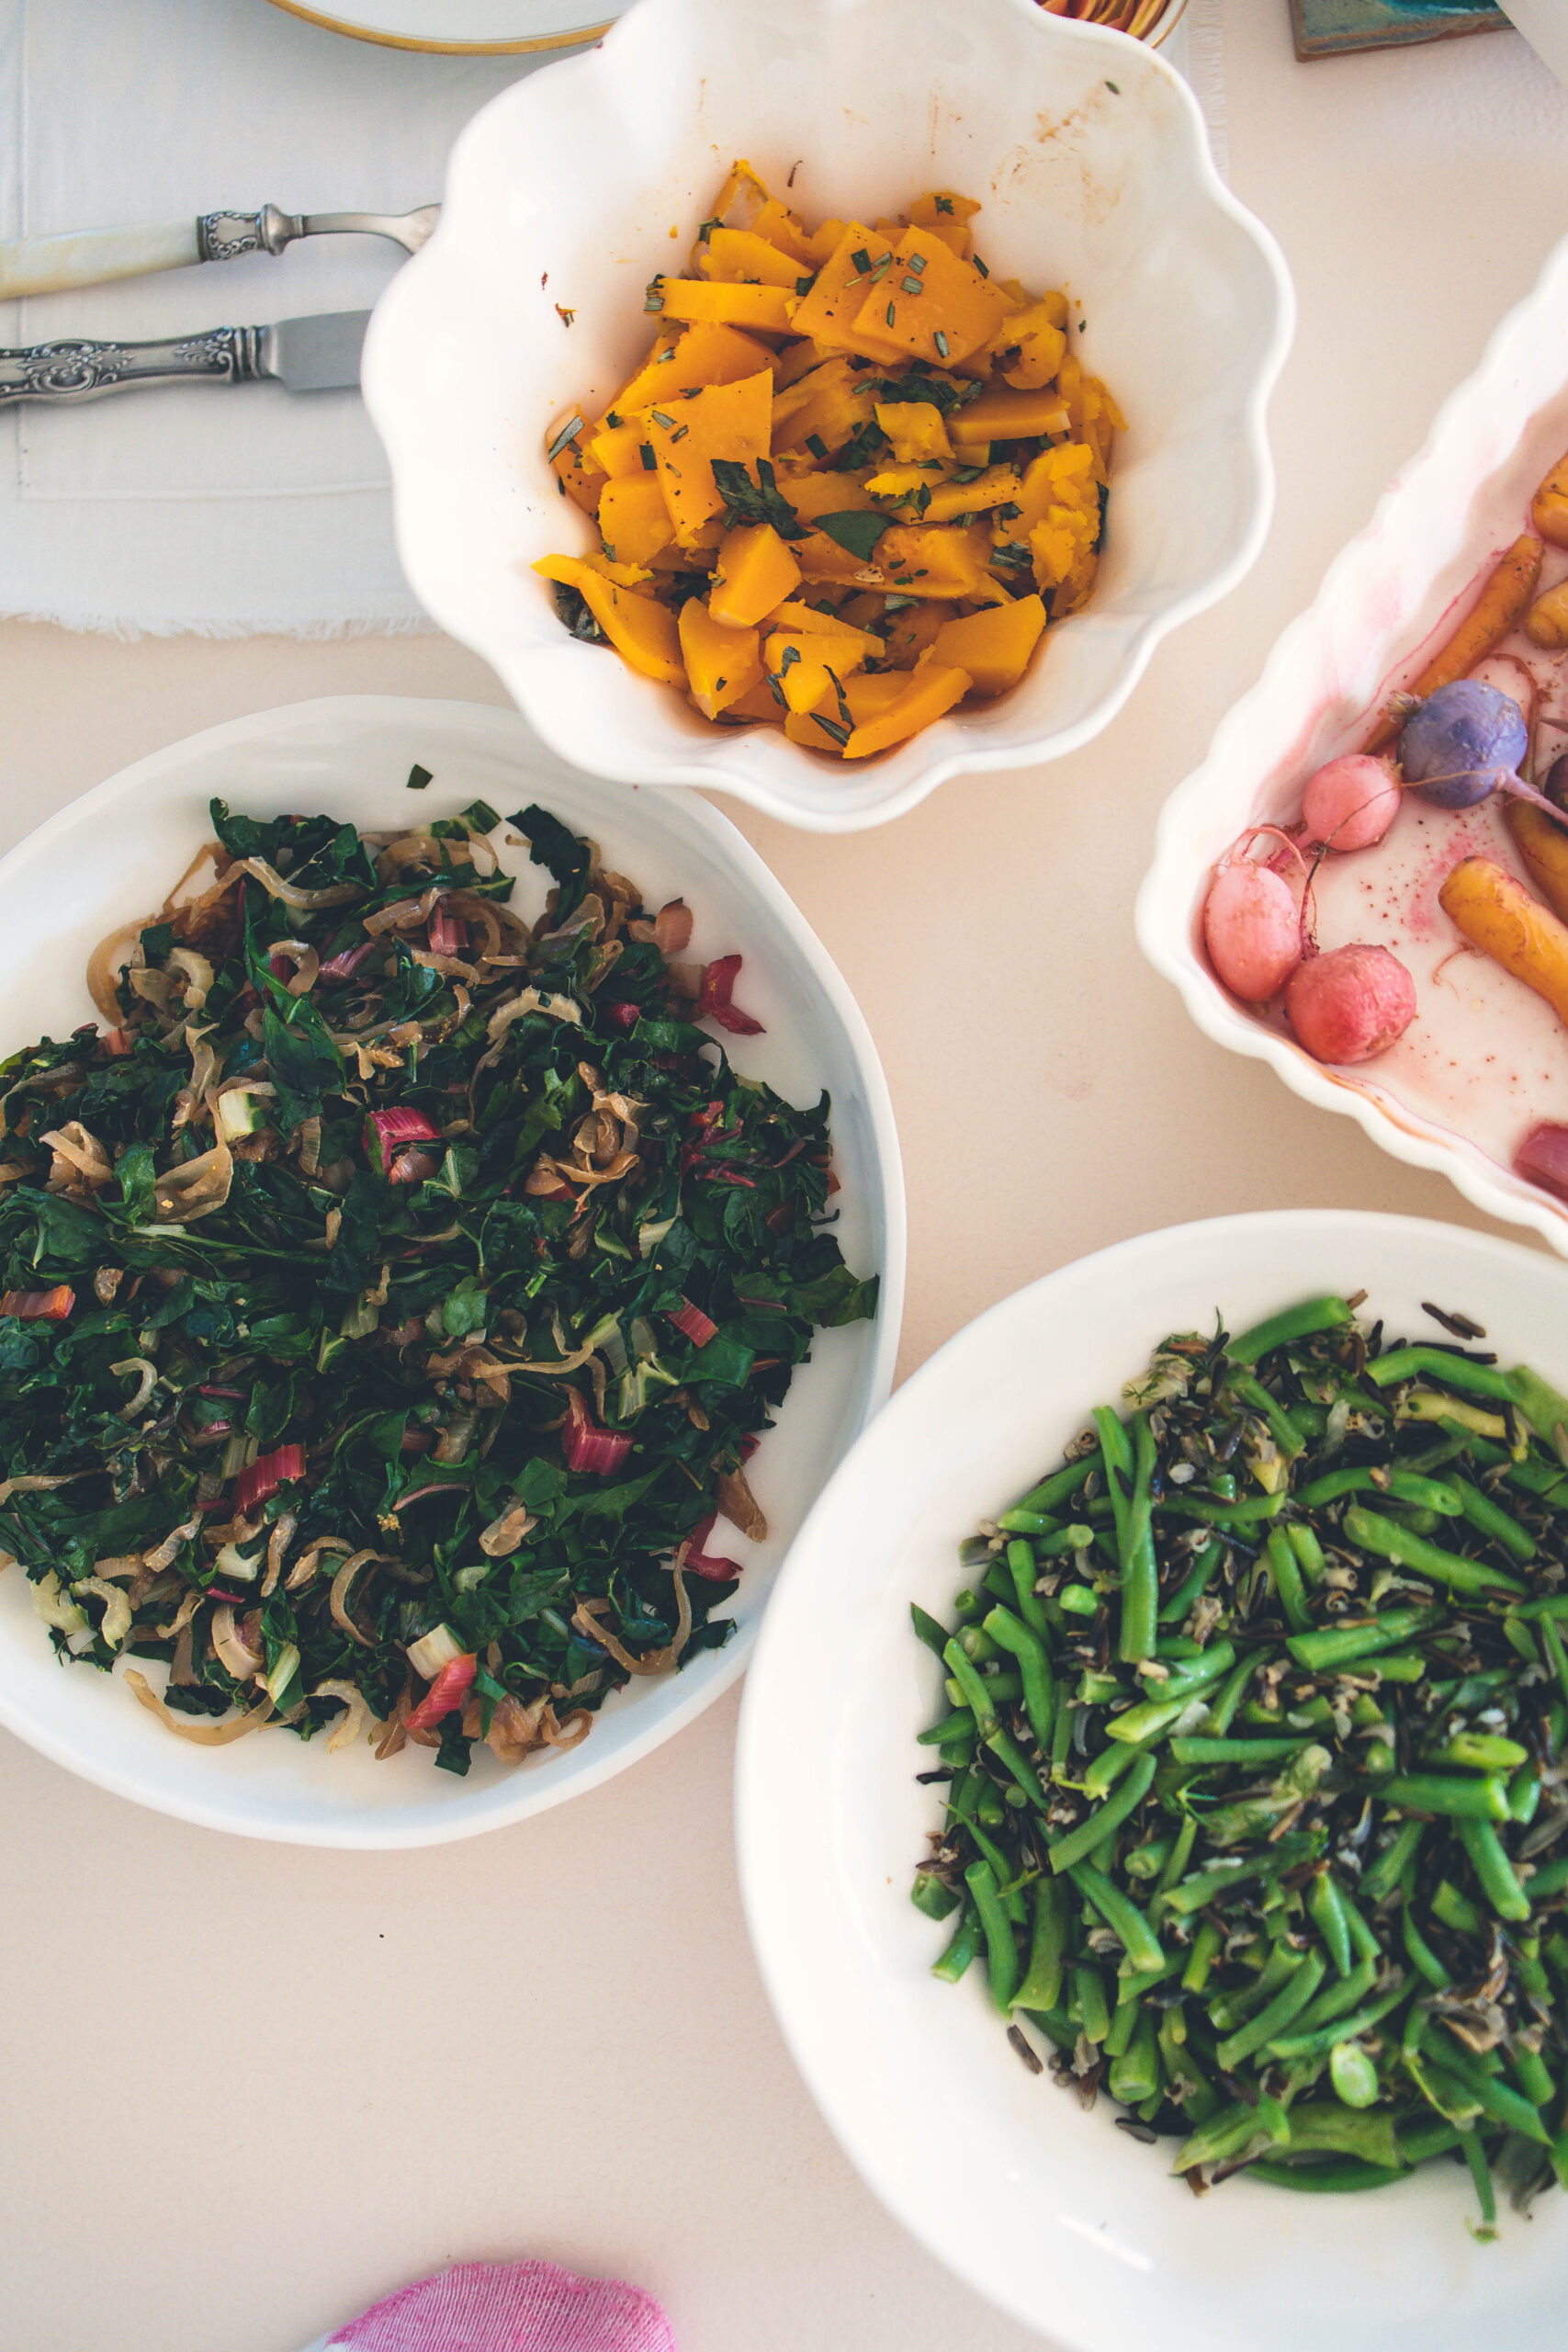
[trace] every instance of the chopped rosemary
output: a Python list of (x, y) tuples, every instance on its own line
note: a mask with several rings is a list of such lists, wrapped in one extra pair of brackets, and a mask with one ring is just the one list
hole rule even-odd
[(581, 414), (574, 414), (549, 446), (547, 452), (547, 462), (552, 462), (585, 428), (585, 422)]

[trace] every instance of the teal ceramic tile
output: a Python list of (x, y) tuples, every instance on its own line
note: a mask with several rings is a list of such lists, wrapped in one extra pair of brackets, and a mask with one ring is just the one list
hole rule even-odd
[(1495, 0), (1290, 0), (1297, 55), (1305, 60), (1371, 49), (1430, 41), (1469, 33), (1507, 28), (1507, 19)]

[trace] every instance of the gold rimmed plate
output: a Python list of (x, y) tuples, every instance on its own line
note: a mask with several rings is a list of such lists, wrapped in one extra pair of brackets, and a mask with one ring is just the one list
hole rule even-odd
[(329, 0), (325, 6), (306, 6), (306, 0), (271, 0), (271, 4), (322, 28), (376, 44), (427, 52), (465, 54), (543, 51), (570, 49), (598, 39), (625, 7), (612, 0)]

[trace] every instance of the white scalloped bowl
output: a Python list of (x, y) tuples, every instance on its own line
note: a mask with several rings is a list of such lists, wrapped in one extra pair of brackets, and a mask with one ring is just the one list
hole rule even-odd
[[(365, 395), (390, 457), (400, 549), (413, 589), (441, 625), (489, 660), (543, 738), (582, 768), (630, 781), (722, 788), (796, 826), (847, 831), (901, 814), (952, 774), (1062, 756), (1093, 737), (1121, 708), (1165, 631), (1224, 594), (1256, 558), (1273, 502), (1262, 412), (1289, 344), (1294, 300), (1278, 247), (1216, 177), (1196, 102), (1175, 71), (1137, 41), (1051, 16), (1022, 0), (639, 0), (596, 51), (530, 75), (484, 107), (457, 143), (440, 230), (382, 297), (365, 349)], [(810, 218), (896, 210), (923, 187), (951, 184), (982, 199), (983, 251), (997, 272), (1066, 289), (1082, 305), (1084, 357), (1110, 383), (1130, 423), (1117, 450), (1107, 547), (1091, 605), (1050, 635), (1025, 681), (994, 704), (956, 713), (874, 762), (847, 770), (762, 728), (715, 730), (677, 695), (566, 636), (534, 559), (591, 543), (588, 520), (558, 496), (542, 451), (546, 426), (571, 403), (613, 396), (648, 346), (645, 282), (682, 257), (727, 167), (745, 156)]]
[[(876, 1318), (818, 1333), (750, 1473), (770, 1523), (728, 1610), (736, 1634), (675, 1675), (646, 1679), (611, 1697), (581, 1747), (511, 1769), (481, 1752), (466, 1779), (438, 1771), (413, 1748), (378, 1764), (364, 1742), (337, 1754), (272, 1733), (214, 1750), (171, 1737), (115, 1677), (62, 1668), (31, 1606), (32, 1587), (17, 1573), (0, 1577), (0, 1724), (55, 1761), (121, 1796), (206, 1827), (285, 1842), (385, 1851), (447, 1841), (517, 1822), (604, 1783), (695, 1719), (742, 1672), (788, 1544), (835, 1464), (889, 1395), (902, 1306), (906, 1225), (897, 1129), (874, 1043), (841, 977), (779, 883), (728, 820), (696, 796), (659, 799), (582, 776), (541, 748), (514, 711), (452, 702), (370, 695), (310, 701), (231, 720), (147, 755), (60, 811), (0, 860), (0, 997), (4, 1049), (95, 1018), (83, 975), (95, 943), (160, 899), (210, 829), (207, 805), (214, 793), (257, 817), (322, 807), (364, 828), (451, 816), (479, 795), (505, 811), (536, 797), (585, 834), (659, 901), (682, 892), (694, 912), (697, 952), (742, 951), (750, 1001), (766, 1028), (737, 1053), (737, 1064), (798, 1102), (830, 1091), (835, 1160), (842, 1180), (840, 1238), (849, 1262), (883, 1277)], [(539, 910), (545, 887), (503, 831), (496, 845), (525, 911)], [(434, 773), (417, 807), (404, 782), (416, 761)]]
[[(1412, 967), (1418, 989), (1417, 1020), (1393, 1051), (1363, 1069), (1329, 1069), (1311, 1059), (1278, 1022), (1251, 1013), (1219, 985), (1201, 944), (1201, 912), (1215, 861), (1250, 824), (1295, 819), (1304, 781), (1322, 763), (1359, 744), (1370, 717), (1448, 636), (1490, 562), (1525, 529), (1532, 491), (1568, 443), (1568, 239), (1551, 255), (1535, 290), (1500, 323), (1477, 370), (1445, 403), (1420, 454), (1396, 477), (1368, 526), (1332, 562), (1314, 605), (1280, 637), (1259, 681), (1221, 722), (1206, 760), (1173, 791), (1160, 817), (1156, 857), (1137, 900), (1136, 934), (1151, 964), (1176, 985), (1199, 1028), (1233, 1052), (1265, 1060), (1303, 1100), (1354, 1118), (1374, 1143), (1398, 1159), (1445, 1173), (1470, 1202), (1491, 1216), (1529, 1226), (1568, 1256), (1568, 1208), (1511, 1172), (1511, 1151), (1534, 1119), (1568, 1119), (1568, 1035), (1548, 1007), (1484, 959), (1471, 959), (1438, 986), (1458, 935), (1429, 910), (1437, 881), (1463, 847), (1517, 865), (1517, 854), (1490, 807), (1466, 812), (1462, 844), (1450, 817), (1404, 810), (1385, 849), (1336, 861), (1325, 879), (1330, 923), (1323, 940), (1384, 938)], [(1363, 877), (1377, 875), (1378, 888), (1348, 930), (1340, 921)]]

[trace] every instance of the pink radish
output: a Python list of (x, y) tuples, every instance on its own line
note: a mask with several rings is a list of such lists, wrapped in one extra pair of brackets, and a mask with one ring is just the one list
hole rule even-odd
[(1284, 880), (1270, 869), (1240, 858), (1222, 865), (1214, 876), (1203, 910), (1204, 941), (1218, 978), (1235, 995), (1251, 1003), (1263, 1003), (1276, 995), (1300, 962), (1303, 951), (1301, 919), (1295, 897)]
[(1364, 754), (1349, 754), (1328, 763), (1310, 778), (1303, 791), (1303, 814), (1306, 839), (1338, 854), (1367, 849), (1381, 841), (1391, 827), (1402, 803), (1401, 787), (1382, 762)]
[(1539, 1125), (1527, 1136), (1514, 1156), (1514, 1169), (1521, 1176), (1568, 1201), (1568, 1126), (1550, 1122)]
[(1367, 1062), (1386, 1051), (1403, 1035), (1416, 1012), (1416, 987), (1410, 973), (1389, 951), (1380, 946), (1357, 944), (1342, 946), (1301, 963), (1290, 980), (1285, 998), (1285, 1012), (1300, 1043), (1314, 1058), (1325, 1064), (1352, 1065)]

